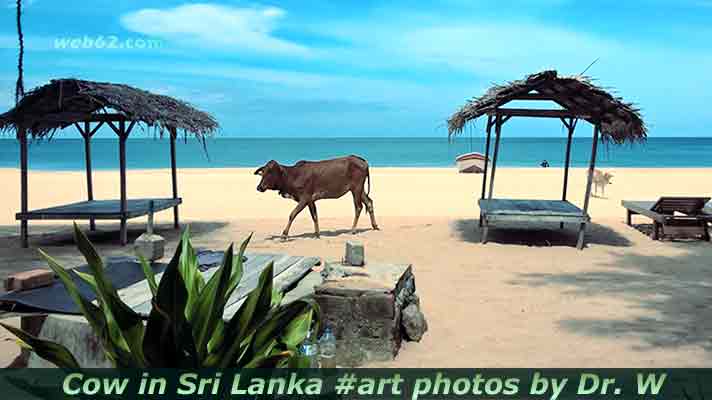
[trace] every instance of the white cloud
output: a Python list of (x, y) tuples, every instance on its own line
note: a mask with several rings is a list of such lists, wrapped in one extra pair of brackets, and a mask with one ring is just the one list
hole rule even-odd
[(126, 29), (143, 34), (200, 47), (211, 48), (215, 47), (242, 50), (258, 53), (296, 55), (308, 55), (309, 49), (299, 44), (276, 37), (274, 33), (280, 20), (287, 14), (283, 9), (269, 6), (257, 6), (242, 8), (206, 3), (201, 4), (187, 4), (168, 9), (144, 9), (126, 14), (121, 17), (121, 22)]

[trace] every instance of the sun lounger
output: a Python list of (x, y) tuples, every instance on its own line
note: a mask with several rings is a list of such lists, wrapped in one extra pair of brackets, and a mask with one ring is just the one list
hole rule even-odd
[(644, 215), (654, 221), (653, 240), (661, 239), (666, 236), (671, 237), (701, 237), (705, 240), (710, 240), (708, 223), (712, 222), (712, 210), (705, 204), (711, 199), (708, 197), (662, 197), (655, 201), (622, 201), (622, 205), (627, 211), (627, 224), (631, 225), (633, 215)]

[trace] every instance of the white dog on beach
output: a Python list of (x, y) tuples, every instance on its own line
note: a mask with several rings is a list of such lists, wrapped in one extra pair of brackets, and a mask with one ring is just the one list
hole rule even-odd
[(601, 190), (601, 197), (605, 196), (605, 189), (608, 184), (612, 184), (611, 180), (613, 179), (613, 174), (609, 172), (604, 172), (595, 168), (593, 176), (594, 190), (593, 197), (597, 196), (599, 191), (599, 186)]

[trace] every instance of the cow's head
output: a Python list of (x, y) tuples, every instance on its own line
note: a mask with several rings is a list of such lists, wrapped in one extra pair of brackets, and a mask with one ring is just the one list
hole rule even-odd
[(258, 169), (253, 173), (262, 177), (260, 182), (257, 187), (257, 191), (264, 192), (267, 190), (281, 190), (283, 183), (284, 173), (285, 175), (284, 167), (275, 161), (271, 160), (266, 164)]

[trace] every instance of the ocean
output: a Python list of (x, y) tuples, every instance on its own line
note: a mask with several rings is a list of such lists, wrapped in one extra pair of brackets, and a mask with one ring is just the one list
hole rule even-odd
[[(207, 140), (207, 153), (198, 141), (192, 138), (177, 141), (178, 168), (256, 167), (271, 159), (290, 164), (301, 159), (316, 160), (351, 154), (356, 154), (366, 158), (373, 167), (453, 167), (456, 155), (472, 151), (484, 153), (484, 139), (462, 137), (451, 143), (445, 138), (217, 138)], [(712, 138), (651, 138), (644, 144), (599, 145), (597, 167), (712, 167)], [(499, 166), (512, 167), (538, 167), (542, 160), (547, 160), (551, 167), (563, 166), (566, 138), (525, 138), (509, 137), (501, 139)], [(34, 170), (84, 170), (84, 148), (82, 139), (53, 139), (30, 142), (29, 153), (30, 168)], [(127, 165), (129, 169), (146, 169), (165, 168), (170, 167), (169, 140), (154, 138), (130, 138), (127, 145)], [(92, 141), (92, 160), (94, 169), (118, 169), (118, 142), (114, 139), (97, 138)], [(15, 139), (0, 139), (0, 168), (17, 168), (19, 164), (19, 147)], [(574, 167), (588, 166), (591, 147), (591, 138), (578, 138), (573, 141), (571, 162)]]

